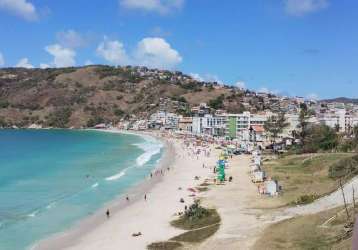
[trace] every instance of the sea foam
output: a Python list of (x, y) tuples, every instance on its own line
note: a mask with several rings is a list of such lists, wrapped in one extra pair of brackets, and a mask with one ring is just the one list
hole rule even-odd
[(133, 144), (138, 147), (144, 151), (145, 152), (136, 159), (136, 163), (138, 166), (142, 166), (148, 162), (153, 156), (159, 154), (163, 146), (163, 144), (154, 138), (145, 136), (146, 137), (142, 137), (145, 139), (145, 142), (136, 144)]
[(112, 181), (117, 180), (124, 176), (125, 174), (126, 169), (124, 170), (123, 170), (119, 173), (112, 176), (110, 176), (106, 178), (104, 178), (108, 181)]

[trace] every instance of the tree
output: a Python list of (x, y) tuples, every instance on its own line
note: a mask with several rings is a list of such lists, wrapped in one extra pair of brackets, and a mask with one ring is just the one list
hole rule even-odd
[(340, 130), (340, 126), (337, 122), (337, 124), (335, 124), (335, 128), (336, 132), (339, 132)]
[(224, 106), (223, 102), (225, 97), (223, 94), (214, 99), (210, 100), (208, 104), (211, 108), (216, 109), (214, 110), (220, 109), (224, 107)]
[(354, 140), (358, 142), (358, 125), (355, 125), (352, 130)]
[(72, 110), (70, 108), (66, 107), (65, 108), (61, 108), (56, 110), (52, 113), (49, 116), (47, 122), (49, 126), (57, 128), (66, 128), (72, 114)]
[(308, 128), (306, 132), (307, 132), (307, 136), (305, 138), (303, 149), (304, 154), (305, 153), (314, 153), (320, 150), (326, 151), (336, 149), (339, 143), (339, 137), (335, 129), (331, 128), (326, 125), (316, 125)]
[(298, 128), (299, 126), (300, 130), (299, 136), (301, 140), (302, 145), (304, 145), (304, 142), (307, 135), (307, 132), (308, 120), (310, 116), (310, 114), (307, 105), (304, 103), (300, 105), (299, 123)]
[(279, 115), (269, 117), (267, 121), (266, 121), (264, 125), (264, 129), (269, 133), (272, 139), (273, 144), (277, 143), (276, 142), (276, 140), (279, 134), (283, 132), (283, 129), (287, 127), (290, 124), (286, 122), (285, 113), (282, 112), (278, 114)]

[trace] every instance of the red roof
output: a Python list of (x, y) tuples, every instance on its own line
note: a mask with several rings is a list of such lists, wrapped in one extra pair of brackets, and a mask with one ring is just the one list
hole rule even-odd
[(252, 128), (255, 132), (265, 132), (265, 130), (263, 126), (255, 125), (253, 125)]

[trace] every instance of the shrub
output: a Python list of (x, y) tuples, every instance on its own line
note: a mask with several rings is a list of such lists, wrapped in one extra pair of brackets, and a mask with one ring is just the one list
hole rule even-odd
[(123, 110), (117, 108), (117, 109), (114, 110), (114, 114), (119, 117), (121, 117), (126, 114), (125, 113)]
[(88, 120), (87, 123), (87, 127), (93, 127), (98, 124), (106, 122), (105, 121), (105, 119), (99, 116), (94, 116)]
[(316, 200), (319, 196), (315, 194), (306, 194), (308, 195), (303, 195), (298, 198), (297, 199), (294, 203), (296, 205), (302, 205), (311, 203)]
[(317, 125), (309, 128), (308, 128), (306, 132), (307, 134), (304, 140), (303, 152), (306, 153), (314, 153), (321, 150), (322, 151), (326, 151), (334, 149), (339, 145), (339, 139), (337, 134), (335, 130), (325, 125)]
[(59, 128), (66, 128), (69, 121), (69, 119), (72, 113), (72, 110), (69, 108), (62, 108), (55, 111), (55, 112), (50, 114), (47, 122), (49, 126)]
[(354, 155), (356, 156), (345, 158), (343, 159), (330, 166), (329, 171), (329, 177), (334, 178), (349, 178), (358, 174), (358, 155)]
[(209, 101), (208, 105), (212, 108), (215, 109), (219, 109), (223, 108), (224, 95), (223, 94), (214, 99)]
[(6, 108), (10, 105), (8, 101), (4, 100), (0, 100), (0, 108)]

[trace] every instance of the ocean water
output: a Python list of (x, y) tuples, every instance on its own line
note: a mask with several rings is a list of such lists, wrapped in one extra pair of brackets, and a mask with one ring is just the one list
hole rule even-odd
[(42, 130), (0, 130), (0, 250), (17, 250), (27, 249), (37, 241), (57, 232), (64, 230), (86, 216), (94, 212), (106, 203), (121, 194), (125, 194), (127, 189), (143, 180), (155, 166), (162, 155), (163, 145), (158, 141), (150, 137), (141, 137), (134, 135), (113, 134), (94, 131)]

